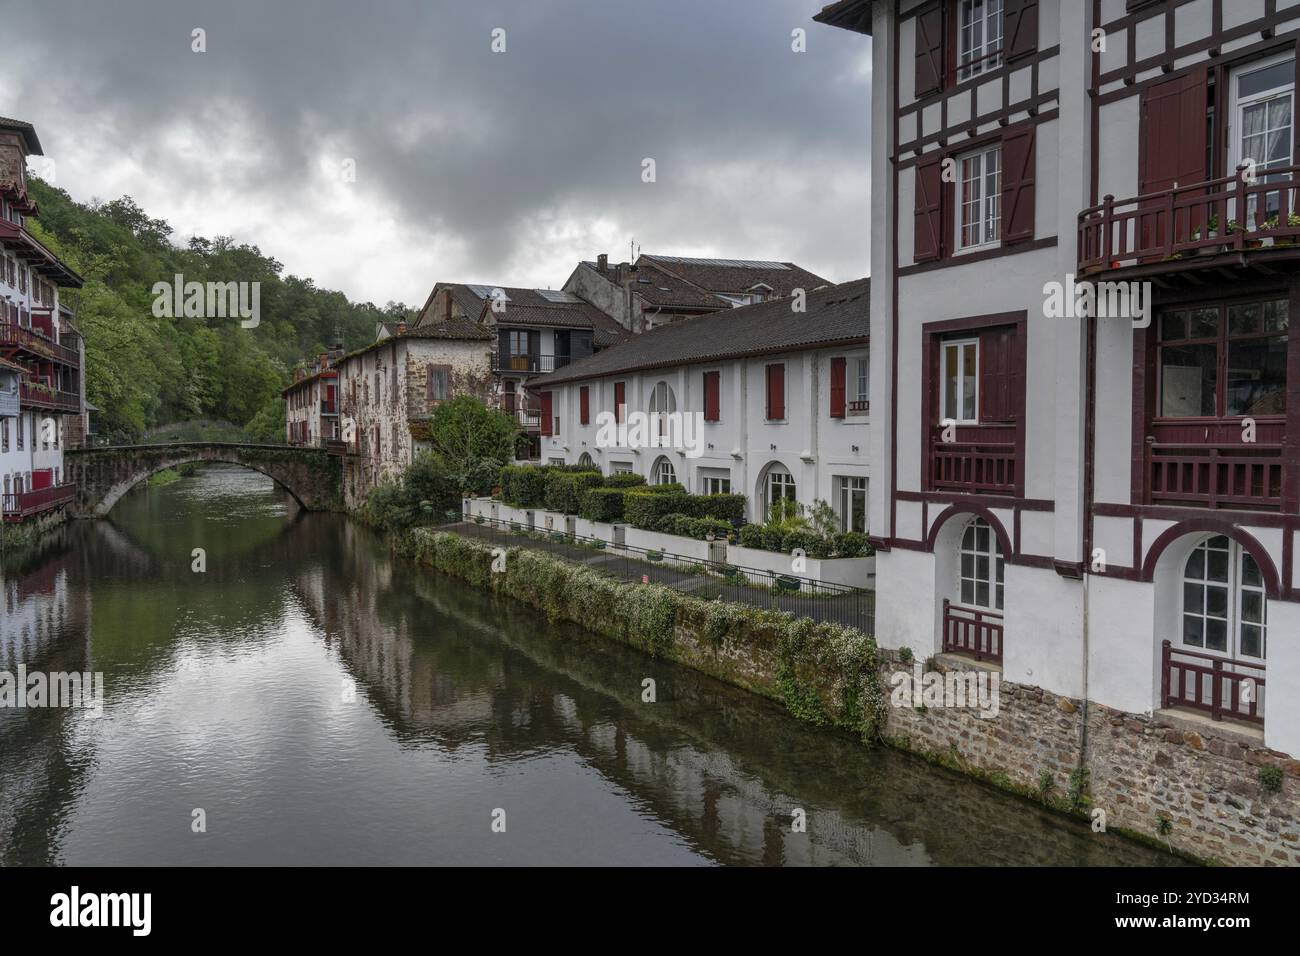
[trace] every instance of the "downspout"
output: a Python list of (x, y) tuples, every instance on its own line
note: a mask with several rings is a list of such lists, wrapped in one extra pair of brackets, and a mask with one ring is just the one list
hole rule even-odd
[(1090, 636), (1090, 584), (1093, 548), (1094, 460), (1096, 412), (1095, 408), (1096, 376), (1096, 314), (1086, 317), (1086, 329), (1085, 449), (1083, 555), (1082, 580), (1083, 584), (1082, 643), (1083, 662), (1082, 671), (1082, 697), (1078, 768), (1081, 781), (1087, 765), (1089, 706)]

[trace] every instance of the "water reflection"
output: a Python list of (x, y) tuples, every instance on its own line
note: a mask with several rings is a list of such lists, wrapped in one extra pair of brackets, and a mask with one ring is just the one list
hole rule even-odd
[[(70, 525), (36, 556), (5, 563), (0, 645), (6, 667), (104, 671), (108, 687), (103, 718), (72, 711), (0, 711), (0, 861), (7, 863), (390, 863), (857, 864), (892, 865), (1020, 863), (1085, 864), (1173, 862), (1168, 856), (1107, 837), (919, 761), (804, 727), (767, 702), (565, 626), (547, 626), (535, 613), (393, 560), (372, 534), (335, 516), (302, 515), (262, 475), (216, 466), (191, 479), (129, 495), (108, 521)], [(790, 833), (790, 811), (797, 807), (808, 813), (808, 833)], [(639, 703), (644, 677), (656, 678), (659, 703)], [(507, 833), (491, 832), (491, 814), (506, 811)], [(194, 548), (207, 551), (207, 571), (192, 571)], [(207, 833), (192, 832), (194, 810), (206, 814)]]

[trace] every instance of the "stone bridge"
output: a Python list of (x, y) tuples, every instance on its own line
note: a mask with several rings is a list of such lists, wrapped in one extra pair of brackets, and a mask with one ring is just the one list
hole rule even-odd
[(222, 462), (240, 465), (266, 475), (287, 491), (306, 511), (342, 510), (342, 469), (340, 457), (318, 448), (217, 442), (176, 442), (178, 443), (69, 449), (64, 454), (65, 480), (77, 484), (78, 493), (69, 513), (82, 517), (105, 516), (123, 495), (138, 483), (163, 470), (192, 462)]

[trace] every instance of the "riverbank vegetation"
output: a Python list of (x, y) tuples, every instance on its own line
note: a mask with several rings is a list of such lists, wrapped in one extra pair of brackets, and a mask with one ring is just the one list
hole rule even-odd
[(543, 612), (551, 621), (568, 621), (639, 648), (655, 656), (676, 661), (733, 684), (780, 701), (793, 716), (810, 723), (850, 730), (868, 740), (876, 740), (885, 728), (887, 700), (882, 688), (875, 643), (869, 636), (849, 627), (721, 601), (708, 601), (658, 584), (621, 582), (593, 570), (541, 552), (518, 547), (502, 549), (453, 533), (418, 527), (396, 536), (396, 549), (405, 556), (475, 586), (523, 602)]

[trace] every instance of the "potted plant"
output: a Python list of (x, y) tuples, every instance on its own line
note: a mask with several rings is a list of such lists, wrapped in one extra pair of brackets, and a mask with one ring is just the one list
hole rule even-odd
[(664, 552), (661, 550), (656, 550), (646, 552), (646, 560), (653, 562), (662, 562), (664, 559)]
[(799, 591), (801, 587), (801, 582), (798, 578), (787, 575), (781, 575), (776, 578), (775, 585), (779, 591)]

